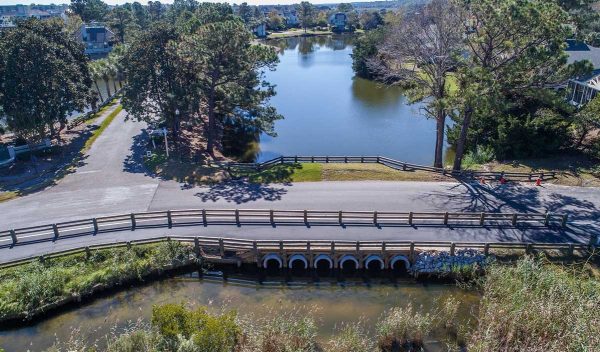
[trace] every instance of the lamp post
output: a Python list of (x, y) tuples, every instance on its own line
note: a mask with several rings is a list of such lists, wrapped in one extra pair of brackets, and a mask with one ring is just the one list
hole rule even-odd
[(169, 158), (169, 152), (167, 136), (167, 130), (168, 129), (164, 128), (162, 130), (164, 136), (165, 144), (165, 148), (167, 159)]

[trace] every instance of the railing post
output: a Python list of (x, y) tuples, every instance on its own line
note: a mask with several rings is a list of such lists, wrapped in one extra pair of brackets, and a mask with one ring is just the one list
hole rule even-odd
[(569, 251), (568, 255), (571, 257), (573, 257), (574, 253), (574, 246), (571, 242), (571, 244), (569, 244), (569, 248), (568, 251)]
[(414, 260), (415, 249), (415, 245), (414, 242), (411, 241), (410, 245), (409, 258), (411, 262)]
[(304, 210), (303, 215), (304, 223), (307, 224), (308, 224), (308, 214), (307, 210)]
[(483, 211), (480, 215), (480, 226), (483, 226), (484, 224), (485, 218), (485, 214)]
[(531, 254), (532, 250), (532, 245), (531, 243), (527, 243), (526, 246), (526, 250), (525, 248), (526, 254)]
[(376, 225), (378, 224), (378, 212), (376, 211), (374, 211), (373, 216), (373, 224)]
[(223, 238), (219, 238), (219, 248), (220, 256), (223, 257), (225, 256), (225, 253), (224, 242)]
[(91, 256), (91, 252), (89, 246), (87, 246), (85, 247), (86, 259), (89, 259)]
[(364, 156), (361, 156), (360, 162), (363, 163), (364, 163)]
[(271, 209), (269, 212), (270, 223), (273, 224), (275, 223), (274, 218), (274, 210)]
[(314, 163), (314, 156), (311, 156), (311, 163)]
[(386, 251), (386, 242), (384, 241), (383, 240), (381, 245), (382, 249), (382, 253), (383, 255)]
[(12, 239), (14, 245), (15, 244), (16, 244), (18, 240), (17, 239), (16, 233), (14, 229), (12, 230), (10, 230), (10, 235)]
[(455, 255), (455, 248), (456, 246), (454, 242), (452, 242), (450, 246), (450, 255), (453, 256)]
[(513, 227), (517, 225), (518, 215), (519, 214), (515, 213), (512, 216), (512, 225)]
[(294, 158), (294, 163), (297, 163), (298, 162), (298, 158), (297, 154)]
[(380, 161), (380, 156), (377, 156), (376, 159), (376, 163), (378, 163), (379, 165)]
[(280, 163), (283, 164), (284, 163), (284, 159), (283, 156), (280, 156)]
[(133, 232), (136, 228), (136, 223), (135, 214), (133, 213), (130, 214), (131, 224), (131, 229)]
[(93, 233), (96, 234), (98, 233), (99, 229), (98, 222), (96, 218), (94, 218), (92, 219), (93, 229)]
[(444, 225), (448, 225), (448, 222), (449, 214), (450, 213), (446, 212), (444, 214)]
[(52, 227), (53, 227), (54, 237), (56, 240), (59, 236), (59, 230), (57, 225), (55, 224), (53, 224)]
[(284, 252), (284, 245), (283, 240), (279, 240), (279, 249), (281, 254), (285, 253)]
[(568, 216), (567, 214), (564, 214), (562, 218), (562, 222), (561, 226), (564, 228), (568, 227), (567, 226)]
[(406, 171), (407, 167), (406, 169), (406, 165), (404, 162), (402, 165), (402, 170), (405, 171)]
[(239, 209), (235, 209), (235, 221), (237, 226), (240, 226), (240, 220), (239, 213)]
[(339, 224), (342, 225), (343, 223), (343, 212), (341, 210), (338, 212), (338, 216)]
[(310, 240), (307, 240), (306, 247), (307, 254), (310, 255), (311, 253), (311, 244)]
[(199, 239), (200, 238), (196, 237), (194, 239), (194, 252), (195, 252), (197, 257), (200, 257), (200, 248)]
[(327, 159), (325, 159), (326, 163), (329, 163), (329, 156), (324, 157)]
[(167, 218), (168, 228), (172, 228), (172, 215), (171, 210), (168, 210), (167, 213)]
[(550, 218), (550, 212), (546, 212), (545, 216), (544, 223), (545, 226), (549, 226)]
[(202, 209), (202, 217), (203, 225), (206, 226), (207, 226), (207, 218), (206, 209)]
[(408, 223), (410, 225), (414, 224), (413, 223), (413, 212), (409, 212)]
[(330, 246), (330, 248), (331, 254), (335, 253), (335, 241), (331, 241)]
[(490, 255), (489, 254), (490, 245), (489, 243), (485, 243), (484, 250), (485, 257), (486, 256)]
[(359, 253), (360, 249), (360, 241), (356, 241), (355, 248), (357, 254)]
[(348, 159), (346, 155), (344, 158), (344, 162), (347, 163), (348, 163)]

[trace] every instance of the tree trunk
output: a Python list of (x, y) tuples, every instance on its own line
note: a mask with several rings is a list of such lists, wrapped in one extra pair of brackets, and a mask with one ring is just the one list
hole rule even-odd
[(453, 170), (460, 170), (465, 149), (468, 131), (470, 124), (472, 116), (472, 108), (468, 106), (465, 110), (459, 138), (457, 142)]
[(104, 79), (104, 81), (105, 83), (108, 96), (107, 100), (108, 99), (112, 96), (110, 89), (109, 82), (109, 80), (108, 79)]
[(116, 93), (118, 91), (117, 86), (116, 79), (113, 79), (113, 84), (114, 92)]
[(104, 100), (100, 89), (98, 85), (96, 79), (94, 82), (98, 92), (100, 99), (101, 102), (105, 101)]
[(439, 168), (443, 168), (443, 151), (444, 143), (445, 127), (446, 113), (444, 109), (438, 110), (436, 120), (437, 120), (436, 133), (436, 141), (434, 167)]
[(214, 89), (212, 89), (209, 96), (208, 109), (209, 111), (208, 116), (209, 120), (208, 124), (207, 143), (207, 150), (210, 155), (214, 158), (214, 138), (216, 126), (214, 107), (215, 103), (215, 93)]

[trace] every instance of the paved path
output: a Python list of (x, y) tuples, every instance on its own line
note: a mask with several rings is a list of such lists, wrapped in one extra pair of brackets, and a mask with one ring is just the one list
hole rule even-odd
[[(178, 182), (161, 181), (146, 174), (141, 162), (144, 151), (144, 123), (125, 121), (123, 111), (92, 146), (82, 166), (50, 189), (0, 204), (0, 229), (8, 229), (105, 215), (156, 210), (196, 208), (252, 208), (346, 210), (451, 211), (553, 212), (568, 213), (573, 221), (568, 232), (550, 232), (546, 229), (519, 230), (490, 228), (478, 229), (447, 229), (440, 227), (415, 228), (403, 227), (378, 229), (370, 228), (276, 227), (231, 227), (187, 228), (172, 230), (178, 234), (260, 238), (288, 238), (407, 239), (501, 241), (527, 240), (538, 241), (561, 241), (584, 240), (592, 233), (600, 233), (600, 189), (548, 185), (541, 187), (526, 185), (484, 185), (453, 183), (411, 182), (320, 182), (283, 185), (257, 185), (240, 182), (224, 183), (184, 190)], [(164, 235), (163, 229), (131, 232), (58, 241), (54, 246), (74, 246), (82, 243), (119, 240), (128, 237)], [(0, 250), (0, 259), (7, 260), (8, 250)], [(25, 246), (18, 246), (10, 253), (25, 252)], [(39, 245), (39, 250), (49, 249), (52, 244)]]

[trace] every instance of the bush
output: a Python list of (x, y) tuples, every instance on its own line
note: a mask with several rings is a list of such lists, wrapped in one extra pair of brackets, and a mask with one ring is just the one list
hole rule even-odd
[(377, 338), (379, 348), (383, 351), (407, 351), (418, 350), (423, 347), (424, 338), (431, 330), (434, 323), (434, 318), (429, 314), (422, 314), (415, 311), (410, 303), (406, 308), (396, 307), (389, 310), (385, 313), (383, 319), (377, 324)]
[(336, 335), (330, 340), (325, 350), (329, 352), (371, 352), (375, 350), (374, 342), (366, 335), (361, 325), (357, 324), (352, 325), (343, 325)]
[(493, 148), (486, 146), (477, 146), (475, 152), (467, 152), (462, 161), (462, 167), (466, 169), (493, 161), (495, 157), (494, 154)]

